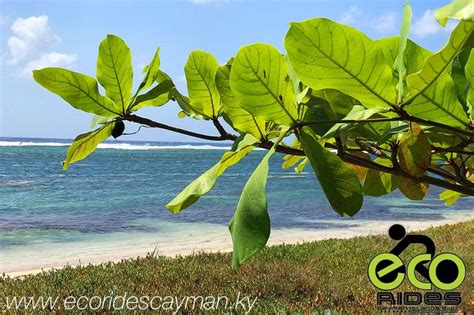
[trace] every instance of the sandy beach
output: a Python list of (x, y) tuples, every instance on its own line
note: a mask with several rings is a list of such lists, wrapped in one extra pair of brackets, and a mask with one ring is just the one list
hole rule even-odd
[[(188, 234), (184, 235), (177, 235), (172, 233), (165, 237), (152, 234), (121, 235), (117, 233), (104, 237), (93, 243), (84, 242), (51, 244), (40, 244), (33, 249), (12, 249), (1, 252), (0, 271), (12, 277), (22, 276), (69, 265), (73, 266), (100, 263), (144, 256), (153, 252), (157, 255), (171, 256), (188, 255), (198, 252), (227, 252), (232, 250), (231, 238), (225, 226), (214, 224), (202, 224), (182, 223), (189, 224)], [(316, 230), (294, 229), (276, 229), (272, 231), (268, 245), (283, 244), (293, 244), (335, 238), (348, 238), (358, 236), (384, 234), (393, 223), (403, 224), (409, 232), (447, 224), (451, 224), (474, 219), (474, 213), (465, 213), (461, 215), (446, 215), (444, 220), (417, 221), (408, 221), (398, 220), (393, 222), (367, 221), (345, 221), (348, 227)]]

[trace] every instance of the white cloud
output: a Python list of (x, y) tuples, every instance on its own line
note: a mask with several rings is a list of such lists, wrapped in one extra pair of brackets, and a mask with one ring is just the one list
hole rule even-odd
[(339, 21), (340, 23), (345, 24), (352, 24), (361, 16), (361, 12), (359, 8), (356, 6), (351, 6), (343, 15)]
[(58, 67), (67, 68), (71, 66), (77, 59), (77, 54), (68, 54), (53, 52), (45, 53), (41, 55), (38, 59), (28, 62), (18, 73), (21, 77), (30, 78), (32, 74), (31, 75), (32, 70), (40, 69), (47, 67)]
[(10, 51), (11, 58), (10, 58), (9, 63), (16, 64), (34, 56), (38, 54), (38, 51), (42, 51), (50, 45), (60, 41), (59, 37), (54, 33), (48, 23), (48, 17), (44, 15), (36, 17), (18, 18), (11, 26), (11, 31), (15, 34), (8, 39), (8, 44)]
[(188, 2), (193, 4), (202, 5), (216, 4), (227, 3), (231, 1), (229, 0), (188, 0)]
[(454, 26), (452, 22), (450, 23), (444, 28), (439, 25), (436, 21), (434, 16), (434, 12), (430, 10), (426, 10), (421, 18), (417, 19), (412, 25), (411, 29), (411, 33), (418, 37), (425, 37), (436, 34), (446, 32), (450, 32), (453, 30)]
[(379, 17), (375, 20), (374, 27), (378, 32), (382, 33), (391, 32), (396, 30), (397, 20), (397, 14), (394, 12), (389, 12)]
[(52, 46), (62, 41), (53, 31), (48, 22), (48, 16), (42, 15), (40, 16), (33, 16), (25, 18), (19, 18), (14, 21), (10, 28), (13, 34), (7, 41), (9, 49), (9, 56), (7, 60), (8, 64), (17, 66), (17, 74), (21, 77), (31, 77), (31, 70), (52, 66), (63, 67), (70, 67), (77, 59), (77, 54), (68, 54), (51, 51)]

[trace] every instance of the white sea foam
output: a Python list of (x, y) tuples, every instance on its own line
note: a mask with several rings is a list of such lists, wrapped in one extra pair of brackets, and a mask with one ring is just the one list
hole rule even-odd
[(0, 147), (11, 147), (30, 146), (44, 146), (57, 147), (66, 146), (70, 145), (68, 143), (48, 142), (30, 142), (24, 141), (26, 142), (18, 141), (0, 141)]
[(102, 143), (97, 147), (100, 149), (109, 149), (132, 150), (168, 150), (177, 149), (200, 150), (227, 150), (231, 147), (224, 147), (208, 145), (193, 145), (189, 144), (177, 145), (154, 145), (146, 144), (142, 145), (123, 143), (115, 143), (117, 144), (109, 143)]
[(26, 186), (34, 182), (31, 181), (25, 180), (0, 180), (0, 185), (5, 186)]
[[(201, 145), (197, 144), (167, 145), (137, 144), (121, 143), (102, 143), (98, 145), (98, 149), (106, 149), (129, 150), (171, 150), (175, 149), (184, 150), (228, 150), (232, 147), (228, 146), (214, 146), (205, 144)], [(48, 147), (58, 147), (69, 146), (71, 143), (49, 142), (34, 142), (8, 141), (0, 141), (0, 147), (25, 147), (29, 146)]]

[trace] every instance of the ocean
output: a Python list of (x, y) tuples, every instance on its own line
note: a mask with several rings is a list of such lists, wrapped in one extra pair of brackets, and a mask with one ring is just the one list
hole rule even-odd
[[(231, 144), (109, 141), (100, 145), (99, 149), (85, 160), (72, 165), (68, 171), (63, 171), (61, 166), (69, 140), (42, 139), (0, 138), (0, 273), (86, 262), (102, 261), (108, 257), (119, 259), (160, 249), (165, 253), (171, 249), (177, 254), (190, 243), (194, 249), (207, 242), (210, 247), (219, 238), (228, 245), (230, 241), (227, 226), (235, 210), (242, 189), (248, 177), (266, 152), (256, 149), (239, 164), (227, 170), (218, 181), (214, 189), (191, 207), (176, 215), (171, 214), (164, 206), (189, 183), (216, 162)], [(331, 230), (335, 236), (353, 227), (363, 231), (365, 226), (396, 222), (419, 223), (440, 223), (451, 220), (464, 220), (474, 217), (473, 203), (471, 199), (461, 199), (453, 206), (447, 207), (438, 199), (439, 189), (433, 186), (424, 201), (408, 201), (398, 191), (381, 198), (366, 197), (361, 211), (353, 218), (342, 218), (332, 211), (310, 167), (301, 175), (281, 168), (282, 155), (276, 154), (271, 158), (267, 194), (273, 234), (283, 235), (288, 231), (288, 235), (309, 235)]]

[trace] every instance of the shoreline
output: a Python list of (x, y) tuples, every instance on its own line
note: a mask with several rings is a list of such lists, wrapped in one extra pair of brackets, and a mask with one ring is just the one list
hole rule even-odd
[[(118, 262), (124, 259), (131, 259), (145, 256), (151, 253), (155, 253), (155, 255), (173, 257), (191, 255), (203, 252), (232, 252), (232, 246), (230, 236), (226, 227), (221, 225), (210, 225), (198, 233), (192, 233), (178, 240), (169, 237), (164, 240), (154, 235), (137, 237), (117, 244), (106, 242), (97, 244), (85, 243), (76, 244), (68, 243), (61, 246), (70, 248), (69, 253), (59, 246), (56, 250), (57, 255), (45, 252), (38, 248), (39, 257), (31, 257), (31, 252), (23, 253), (24, 259), (30, 263), (21, 263), (11, 261), (7, 264), (0, 263), (1, 269), (0, 273), (13, 278), (36, 274), (46, 271), (63, 268), (67, 266), (75, 267), (80, 265), (99, 264), (109, 262)], [(432, 227), (468, 221), (474, 219), (474, 213), (469, 215), (448, 217), (442, 220), (416, 221), (401, 220), (393, 221), (363, 221), (363, 225), (351, 226), (354, 222), (348, 221), (347, 227), (312, 230), (306, 229), (277, 229), (273, 230), (267, 245), (292, 244), (298, 244), (329, 239), (344, 239), (363, 236), (386, 234), (391, 225), (397, 223), (404, 225), (408, 232), (423, 230)], [(46, 244), (42, 247), (52, 246), (50, 244)]]

